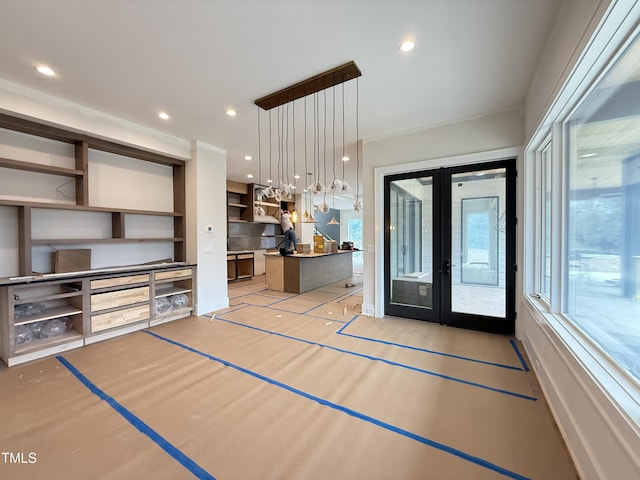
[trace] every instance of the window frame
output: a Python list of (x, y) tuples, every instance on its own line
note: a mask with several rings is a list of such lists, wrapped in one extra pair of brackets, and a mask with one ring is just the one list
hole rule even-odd
[[(526, 306), (536, 313), (534, 317), (537, 322), (554, 331), (562, 342), (585, 368), (590, 376), (606, 393), (629, 423), (640, 430), (640, 381), (618, 363), (565, 313), (568, 268), (563, 261), (568, 258), (569, 162), (569, 149), (568, 126), (574, 113), (633, 42), (640, 37), (640, 26), (634, 20), (640, 13), (640, 4), (635, 4), (625, 13), (616, 12), (620, 21), (613, 30), (602, 29), (603, 38), (594, 40), (567, 80), (547, 113), (531, 136), (524, 150), (526, 172), (525, 185), (525, 271), (523, 279), (523, 297)], [(551, 141), (552, 166), (552, 184), (551, 197), (552, 205), (551, 274), (552, 278), (549, 298), (540, 295), (541, 264), (541, 189), (539, 185), (541, 152), (547, 145)], [(629, 11), (636, 12), (636, 16), (629, 15)]]

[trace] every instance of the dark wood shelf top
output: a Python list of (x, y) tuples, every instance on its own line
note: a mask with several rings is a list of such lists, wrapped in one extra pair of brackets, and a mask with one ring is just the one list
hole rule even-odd
[(33, 172), (64, 176), (83, 176), (84, 172), (81, 170), (54, 166), (9, 159), (0, 157), (0, 167)]
[(72, 210), (94, 212), (115, 213), (141, 215), (160, 216), (168, 216), (181, 217), (185, 214), (178, 212), (169, 212), (114, 208), (78, 205), (74, 204), (39, 202), (29, 202), (5, 199), (0, 199), (0, 206), (5, 206), (28, 207), (39, 209), (68, 210)]
[(80, 238), (76, 239), (32, 239), (31, 242), (34, 245), (47, 245), (51, 244), (55, 245), (72, 244), (82, 244), (89, 243), (87, 244), (108, 243), (142, 243), (146, 242), (150, 243), (157, 242), (172, 242), (176, 243), (185, 240), (182, 238), (103, 238), (97, 239)]

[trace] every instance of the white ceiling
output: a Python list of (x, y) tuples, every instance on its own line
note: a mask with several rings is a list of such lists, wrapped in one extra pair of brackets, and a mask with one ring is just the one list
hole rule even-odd
[[(252, 101), (353, 59), (363, 74), (358, 81), (359, 105), (359, 135), (364, 141), (406, 131), (415, 130), (522, 107), (561, 1), (555, 0), (225, 0), (0, 0), (0, 78), (190, 140), (199, 140), (227, 150), (227, 178), (248, 183), (247, 172), (258, 176), (257, 108)], [(355, 124), (355, 82), (345, 83), (345, 123)], [(34, 66), (41, 63), (51, 66), (59, 74), (54, 79), (35, 73)], [(417, 47), (409, 54), (402, 54), (397, 47), (404, 38), (413, 38)], [(355, 128), (345, 127), (345, 140), (350, 145), (355, 138)], [(268, 141), (262, 133), (261, 158), (265, 166)], [(332, 117), (329, 113), (327, 146), (332, 143)], [(156, 114), (162, 110), (172, 115), (169, 121), (161, 121)], [(266, 133), (269, 121), (267, 116), (261, 118), (261, 131)], [(224, 114), (229, 106), (238, 110), (234, 119)], [(303, 104), (297, 101), (297, 120), (302, 119)], [(333, 92), (319, 102), (331, 105)], [(336, 149), (340, 152), (342, 140), (339, 128)], [(336, 123), (341, 124), (342, 109), (338, 106)], [(352, 184), (356, 181), (349, 169), (345, 175)], [(242, 159), (247, 154), (254, 156), (252, 162)], [(301, 159), (299, 144), (296, 158)], [(340, 89), (336, 101), (340, 106)]]

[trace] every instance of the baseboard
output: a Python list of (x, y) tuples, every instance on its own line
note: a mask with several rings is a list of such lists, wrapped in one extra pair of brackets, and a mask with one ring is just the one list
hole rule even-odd
[(198, 303), (196, 306), (196, 315), (200, 316), (209, 313), (229, 307), (229, 297), (221, 297), (223, 298), (214, 299), (209, 301), (205, 303)]

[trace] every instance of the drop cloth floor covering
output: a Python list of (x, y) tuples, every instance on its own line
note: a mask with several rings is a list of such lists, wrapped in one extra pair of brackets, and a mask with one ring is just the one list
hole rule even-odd
[(572, 462), (520, 346), (514, 339), (399, 318), (377, 319), (360, 315), (360, 287), (346, 288), (344, 282), (296, 296), (266, 290), (261, 276), (251, 281), (230, 285), (230, 307), (208, 315), (184, 319), (0, 372), (0, 450), (14, 455), (0, 459), (0, 479), (260, 479), (394, 479), (441, 479), (445, 480), (524, 479), (561, 480), (577, 478)]

